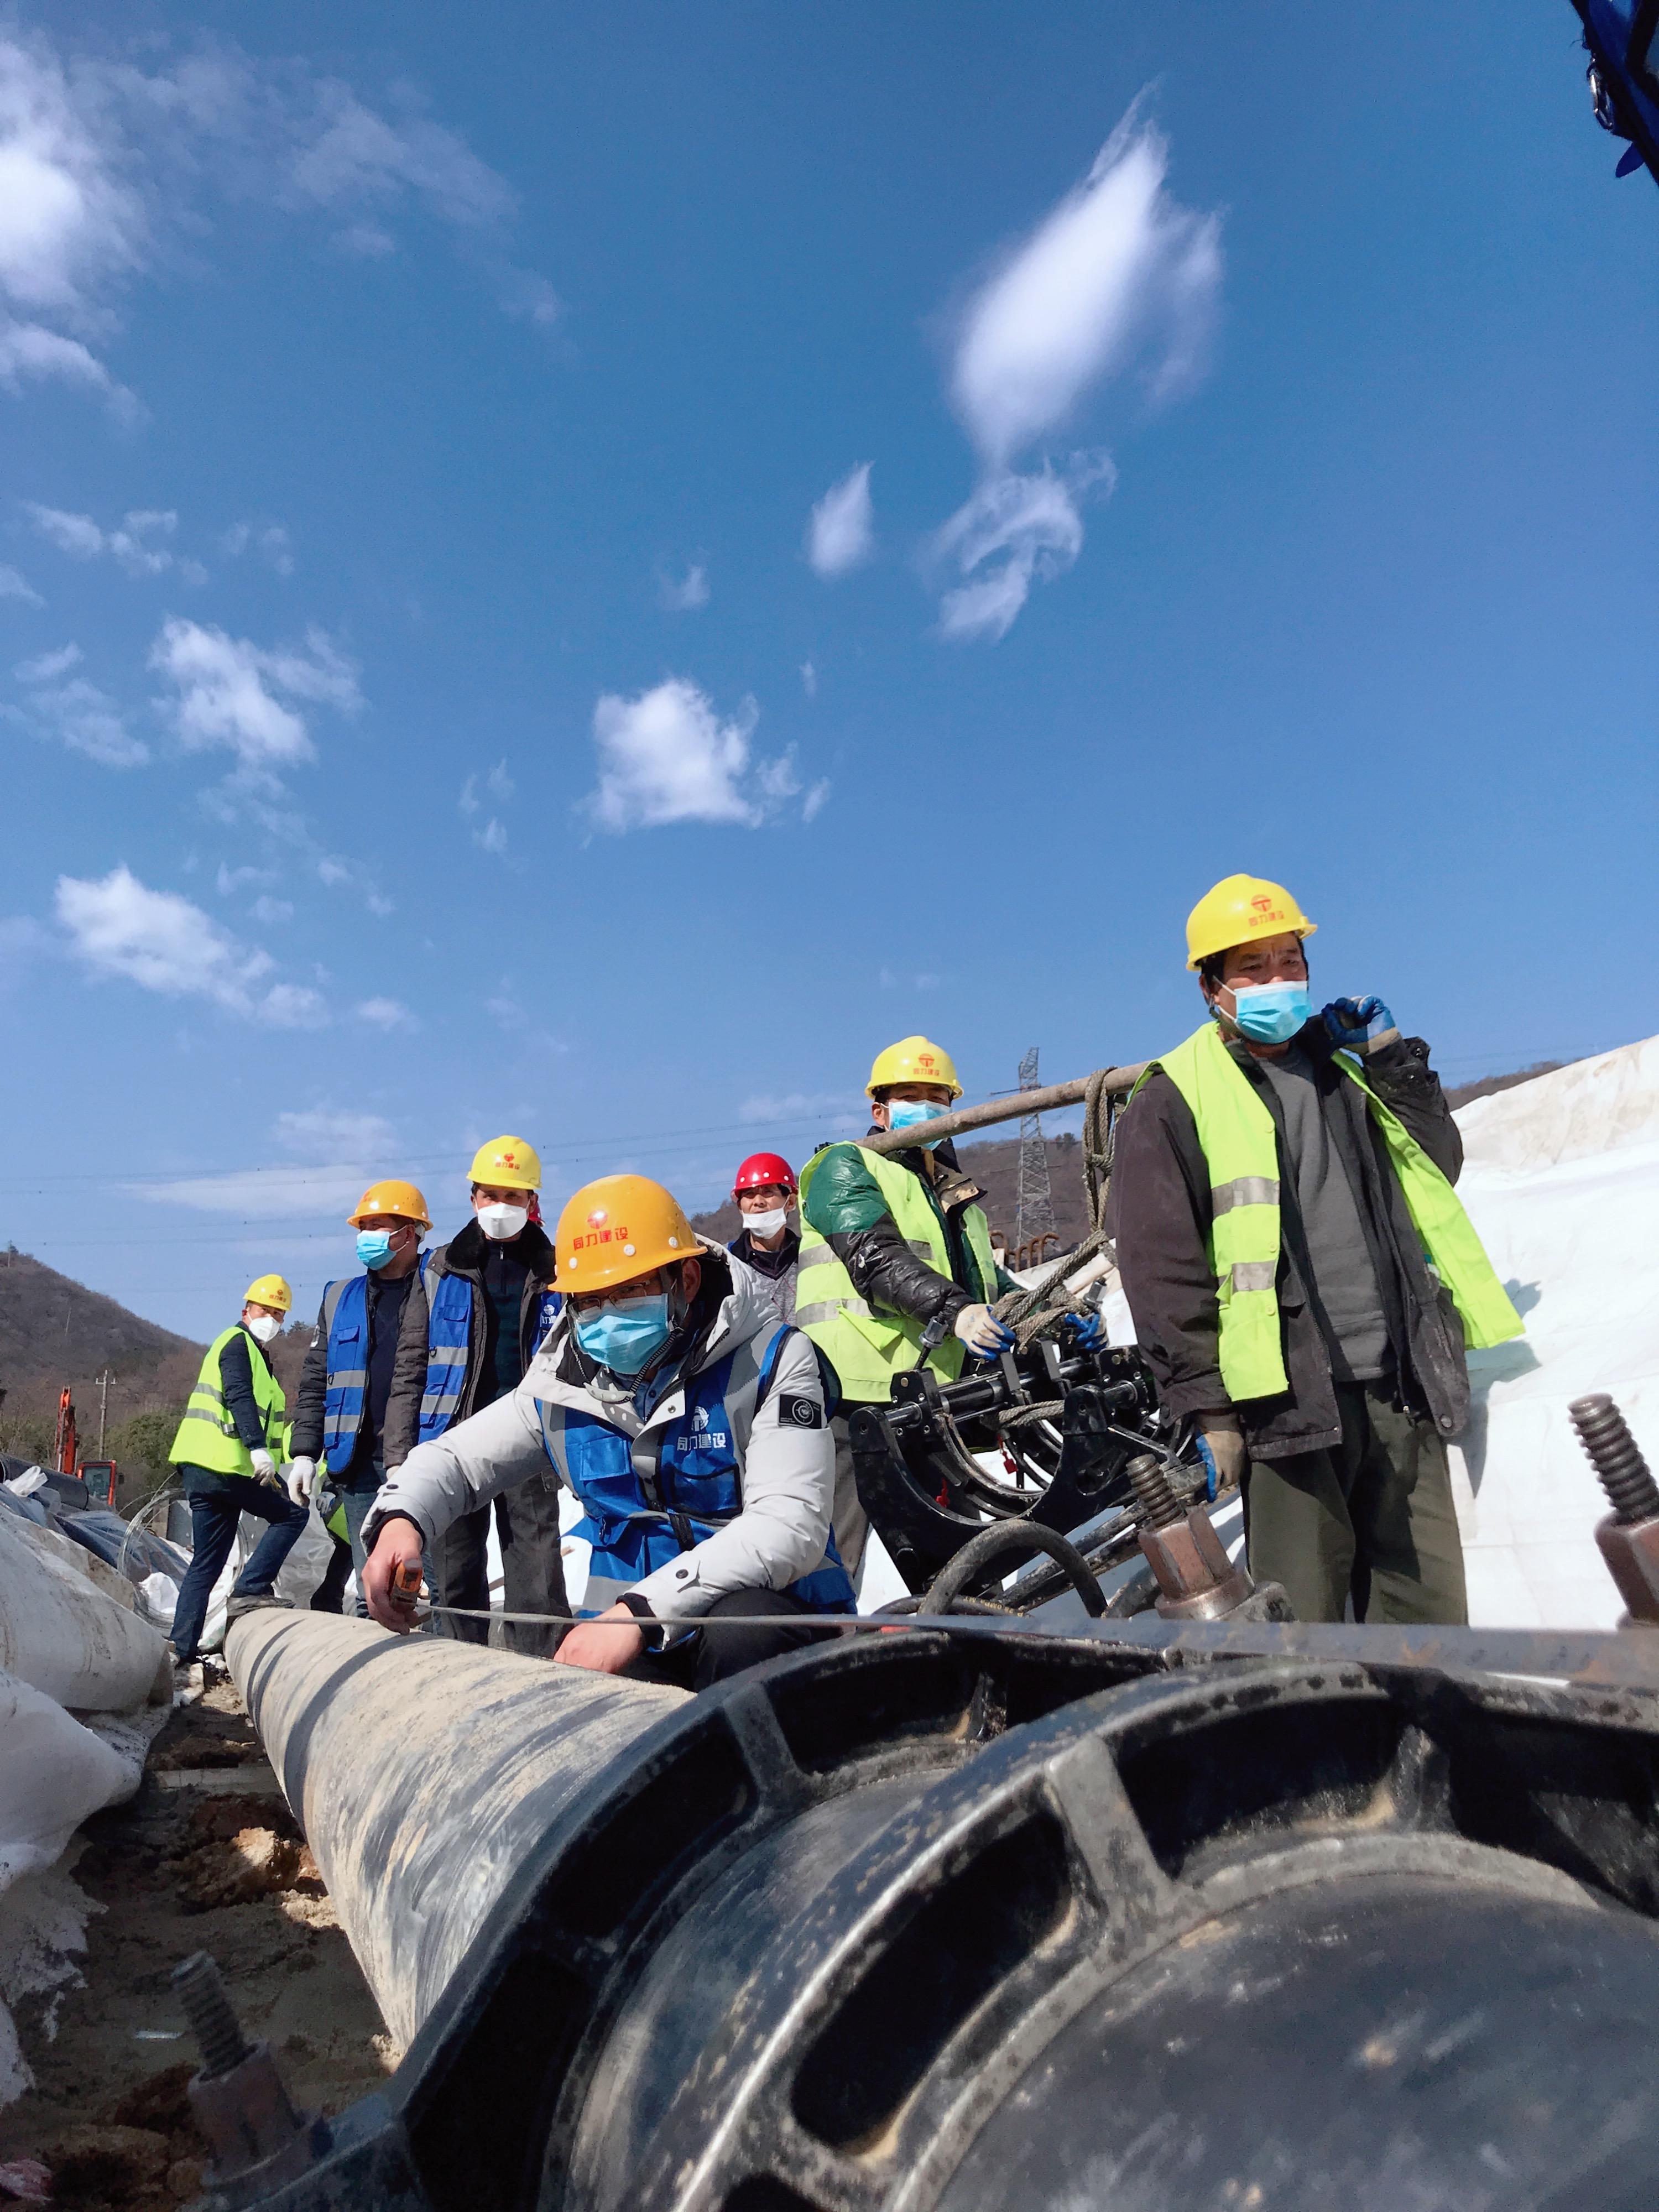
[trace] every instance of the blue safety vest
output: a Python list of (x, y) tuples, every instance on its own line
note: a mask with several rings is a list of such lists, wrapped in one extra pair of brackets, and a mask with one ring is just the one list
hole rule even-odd
[(422, 1443), (442, 1435), (455, 1416), (465, 1385), (471, 1340), (473, 1284), (468, 1277), (447, 1272), (439, 1278), (434, 1290), (428, 1285), (428, 1362), (420, 1411), (418, 1437)]
[[(428, 1442), (443, 1434), (454, 1419), (465, 1384), (471, 1340), (473, 1284), (466, 1276), (447, 1273), (440, 1278), (434, 1292), (428, 1288), (428, 1362), (419, 1418), (419, 1442)], [(532, 1356), (538, 1350), (562, 1307), (562, 1295), (550, 1289), (540, 1293), (532, 1333)]]
[[(588, 1540), (592, 1549), (580, 1617), (603, 1613), (624, 1591), (708, 1537), (742, 1512), (742, 1469), (753, 1419), (764, 1401), (790, 1329), (778, 1328), (759, 1358), (751, 1340), (685, 1382), (684, 1411), (672, 1425), (633, 1440), (599, 1417), (548, 1401), (536, 1401), (548, 1457), (585, 1508), (585, 1517), (572, 1533)], [(855, 1593), (830, 1535), (822, 1565), (789, 1586), (788, 1595), (817, 1612), (841, 1613), (856, 1611)]]
[(325, 1286), (321, 1315), (326, 1333), (326, 1389), (323, 1437), (324, 1456), (329, 1473), (337, 1479), (343, 1476), (351, 1461), (364, 1415), (368, 1358), (367, 1273)]

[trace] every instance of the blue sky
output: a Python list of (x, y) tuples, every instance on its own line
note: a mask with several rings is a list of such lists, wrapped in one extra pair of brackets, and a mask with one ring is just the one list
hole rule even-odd
[(1317, 920), (1316, 983), (1382, 992), (1452, 1077), (1618, 1044), (1652, 1029), (1654, 189), (1593, 125), (1566, 0), (1464, 7), (861, 5), (179, 9), (138, 3), (14, 15), (0, 56), (0, 731), (10, 805), (0, 932), (9, 1070), (0, 1237), (191, 1334), (221, 1326), (252, 1272), (283, 1267), (307, 1307), (349, 1253), (339, 1212), (370, 1173), (412, 1173), (453, 1229), (472, 1145), (507, 1128), (540, 1146), (556, 1200), (586, 1176), (635, 1165), (705, 1205), (749, 1148), (805, 1152), (853, 1118), (873, 1050), (919, 1027), (950, 1045), (971, 1095), (1006, 1088), (1032, 1042), (1053, 1078), (1155, 1052), (1194, 1023), (1180, 933), (1193, 899), (1237, 867), (1282, 877)]

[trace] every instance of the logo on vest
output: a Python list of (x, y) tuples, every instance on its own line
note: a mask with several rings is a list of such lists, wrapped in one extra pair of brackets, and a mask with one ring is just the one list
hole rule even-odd
[(690, 1431), (683, 1431), (675, 1440), (677, 1449), (681, 1451), (719, 1450), (727, 1449), (728, 1438), (726, 1431), (714, 1431), (709, 1427), (710, 1415), (708, 1407), (696, 1404), (691, 1410), (691, 1428)]

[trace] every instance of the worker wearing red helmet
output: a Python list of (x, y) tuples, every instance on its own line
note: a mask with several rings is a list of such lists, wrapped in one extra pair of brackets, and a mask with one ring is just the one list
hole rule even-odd
[(762, 1279), (757, 1288), (775, 1310), (781, 1325), (792, 1322), (801, 1237), (789, 1218), (799, 1194), (795, 1175), (787, 1161), (774, 1152), (759, 1152), (749, 1157), (738, 1166), (732, 1193), (743, 1217), (743, 1228), (726, 1249)]

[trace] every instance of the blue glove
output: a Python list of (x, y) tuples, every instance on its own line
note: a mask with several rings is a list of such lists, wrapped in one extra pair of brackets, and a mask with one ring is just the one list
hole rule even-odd
[(1322, 1008), (1322, 1018), (1334, 1046), (1363, 1054), (1398, 1036), (1397, 1024), (1388, 1006), (1376, 994), (1338, 999)]
[(1097, 1354), (1108, 1349), (1108, 1332), (1103, 1316), (1097, 1311), (1084, 1315), (1068, 1313), (1062, 1316), (1060, 1325), (1062, 1332), (1068, 1337), (1076, 1349), (1091, 1355)]
[(1206, 1496), (1208, 1502), (1213, 1503), (1218, 1496), (1218, 1470), (1212, 1451), (1206, 1438), (1200, 1434), (1196, 1440), (1197, 1452), (1206, 1472)]

